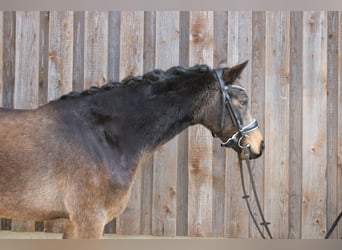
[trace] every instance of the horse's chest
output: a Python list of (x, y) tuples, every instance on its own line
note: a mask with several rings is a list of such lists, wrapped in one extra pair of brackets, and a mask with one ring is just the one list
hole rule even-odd
[(116, 188), (110, 192), (108, 192), (108, 194), (105, 206), (106, 206), (107, 215), (109, 219), (110, 220), (115, 217), (116, 217), (123, 212), (126, 207), (130, 197), (131, 193), (132, 185), (127, 189), (123, 188)]

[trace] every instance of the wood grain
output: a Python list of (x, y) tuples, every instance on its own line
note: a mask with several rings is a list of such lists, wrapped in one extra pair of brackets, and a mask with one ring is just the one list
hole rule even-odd
[[(338, 59), (339, 53), (338, 55), (339, 13), (336, 11), (329, 11), (327, 14), (327, 67), (327, 176), (326, 174), (327, 182), (327, 206), (326, 210), (327, 222), (326, 221), (328, 229), (333, 223), (339, 213), (337, 199), (338, 201), (338, 192), (339, 188), (338, 183), (338, 138), (335, 132), (339, 130), (338, 123), (338, 89), (339, 85), (338, 78), (338, 73), (339, 66)], [(333, 238), (338, 238), (338, 230), (334, 230)]]
[(302, 119), (303, 115), (302, 111), (303, 69), (303, 34), (302, 36), (303, 28), (303, 14), (301, 11), (291, 12), (290, 27), (290, 39), (291, 43), (290, 54), (290, 111), (289, 109), (291, 120), (290, 118), (289, 145), (290, 149), (289, 168), (289, 238), (294, 239), (301, 238), (301, 208), (302, 186), (302, 163), (303, 159), (302, 150), (302, 138), (303, 128)]
[(48, 94), (48, 81), (49, 55), (48, 57), (49, 51), (49, 23), (50, 15), (49, 11), (44, 11), (40, 12), (40, 21), (39, 44), (39, 94), (38, 99), (39, 97), (38, 104), (40, 106), (45, 104), (49, 101), (47, 100)]
[(266, 25), (267, 33), (272, 35), (266, 36), (266, 65), (265, 98), (265, 116), (269, 118), (265, 122), (265, 141), (271, 147), (264, 152), (267, 159), (265, 166), (265, 201), (264, 203), (266, 216), (271, 223), (270, 228), (274, 238), (288, 238), (288, 213), (289, 209), (288, 205), (289, 183), (289, 141), (288, 137), (289, 131), (289, 77), (290, 31), (289, 27), (290, 16), (288, 12), (266, 12)]
[[(342, 184), (342, 131), (340, 128), (342, 128), (342, 73), (342, 32), (342, 12), (339, 12), (338, 41), (338, 53), (339, 57), (338, 64), (338, 115), (338, 129), (337, 133), (338, 139), (338, 155), (337, 166), (338, 170), (337, 171), (338, 181), (337, 185), (338, 193), (338, 198), (336, 202), (338, 207), (338, 211), (342, 211), (342, 188), (341, 190)], [(337, 231), (339, 236), (342, 235), (342, 223), (340, 223), (338, 227), (338, 231)]]
[(327, 187), (326, 173), (327, 169), (327, 85), (327, 72), (326, 68), (327, 62), (327, 17), (325, 12), (313, 12), (305, 11), (303, 15), (303, 78), (303, 128), (304, 126), (303, 135), (302, 147), (303, 153), (303, 175), (302, 184), (303, 188), (302, 207), (302, 238), (323, 238), (326, 227), (326, 209)]
[(77, 91), (81, 91), (85, 88), (84, 83), (84, 78), (85, 80), (84, 73), (84, 58), (85, 50), (84, 52), (85, 42), (85, 13), (82, 11), (77, 11), (72, 14), (74, 15), (73, 22), (74, 27), (73, 28), (73, 55), (72, 86), (73, 90)]
[(107, 82), (108, 78), (108, 11), (85, 11), (85, 25), (84, 29), (85, 34), (84, 61), (84, 88), (88, 88), (92, 86), (100, 86)]
[(49, 59), (48, 90), (48, 101), (58, 98), (62, 95), (68, 93), (72, 90), (72, 83), (73, 39), (73, 13), (65, 11), (59, 12), (54, 11), (50, 13), (50, 25), (49, 32), (50, 30), (49, 47)]

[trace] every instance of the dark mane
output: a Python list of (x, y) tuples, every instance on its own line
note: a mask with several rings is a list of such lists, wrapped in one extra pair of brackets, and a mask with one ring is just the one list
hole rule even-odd
[(202, 72), (202, 73), (207, 72), (211, 70), (208, 65), (203, 64), (201, 65), (197, 64), (192, 67), (188, 67), (176, 66), (172, 67), (165, 71), (158, 69), (148, 72), (141, 76), (135, 76), (131, 75), (124, 78), (121, 82), (111, 81), (99, 87), (97, 86), (93, 86), (87, 89), (80, 92), (75, 91), (71, 91), (71, 92), (60, 97), (60, 100), (72, 99), (84, 96), (88, 96), (114, 89), (114, 88), (122, 86), (135, 86), (143, 84), (151, 85), (156, 84), (162, 84), (167, 80), (179, 76)]

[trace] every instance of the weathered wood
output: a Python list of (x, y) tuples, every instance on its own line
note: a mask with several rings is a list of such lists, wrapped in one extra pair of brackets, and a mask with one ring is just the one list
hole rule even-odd
[[(143, 51), (144, 13), (141, 11), (123, 11), (121, 14), (120, 28), (121, 32), (120, 41), (120, 79), (132, 74), (135, 75), (143, 73)], [(117, 219), (117, 233), (126, 234), (140, 234), (141, 228), (140, 229), (141, 213), (141, 168), (139, 168), (137, 172), (135, 182), (132, 189), (132, 194), (125, 210)]]
[[(212, 172), (212, 135), (207, 129), (199, 125), (189, 128), (189, 156), (188, 160), (189, 168), (188, 208), (188, 236), (210, 236), (212, 233)], [(189, 60), (191, 65), (199, 63), (205, 63), (212, 67), (213, 61), (213, 22), (214, 20), (212, 11), (194, 11), (190, 13), (190, 56)]]
[(48, 79), (49, 57), (49, 21), (50, 13), (47, 11), (42, 11), (44, 12), (40, 12), (40, 22), (39, 45), (39, 88), (38, 105), (40, 106), (47, 103), (49, 101), (47, 100), (48, 94)]
[(16, 40), (15, 63), (15, 76), (14, 99), (14, 108), (36, 108), (38, 105), (38, 84), (39, 72), (36, 66), (39, 62), (39, 12), (17, 12), (16, 19)]
[[(328, 31), (327, 44), (327, 103), (327, 173), (326, 177), (327, 179), (327, 208), (326, 212), (327, 220), (327, 227), (330, 227), (339, 213), (337, 199), (338, 201), (338, 191), (340, 187), (338, 185), (338, 138), (335, 133), (339, 130), (338, 123), (338, 89), (339, 85), (338, 80), (338, 71), (339, 67), (338, 60), (339, 53), (338, 55), (339, 13), (336, 11), (329, 11), (327, 14), (327, 27)], [(338, 238), (337, 230), (335, 230), (332, 237)]]
[(73, 45), (73, 13), (69, 11), (52, 11), (50, 14), (50, 25), (49, 29), (50, 33), (49, 44), (49, 58), (48, 89), (48, 101), (61, 97), (60, 96), (69, 92), (72, 90), (72, 77)]
[(290, 118), (289, 145), (290, 149), (289, 168), (289, 238), (296, 239), (301, 238), (301, 208), (302, 186), (302, 135), (303, 131), (302, 122), (302, 102), (303, 68), (303, 56), (302, 52), (303, 46), (303, 38), (302, 34), (303, 30), (303, 13), (299, 11), (291, 12), (290, 27), (290, 39), (291, 43), (290, 54), (290, 111), (289, 109), (291, 120)]
[[(342, 184), (342, 129), (341, 131), (342, 125), (342, 71), (342, 37), (342, 12), (339, 12), (339, 28), (338, 33), (339, 41), (338, 39), (339, 45), (339, 50), (338, 71), (338, 108), (338, 128), (339, 128), (337, 132), (338, 138), (338, 156), (337, 165), (338, 171), (337, 169), (338, 181), (338, 198), (336, 202), (338, 207), (338, 211), (342, 211), (342, 188), (341, 190)], [(341, 236), (342, 234), (342, 223), (340, 223), (338, 227), (338, 235)]]
[[(177, 136), (171, 140), (157, 150), (154, 155), (153, 189), (153, 201), (152, 211), (153, 215), (152, 220), (152, 234), (155, 235), (176, 236), (176, 218), (177, 210), (176, 200), (177, 188)], [(179, 12), (175, 11), (173, 12), (157, 11), (156, 16), (156, 68), (166, 69), (179, 64)]]
[[(25, 109), (32, 109), (38, 107), (38, 92), (39, 72), (37, 66), (39, 62), (39, 12), (35, 11), (20, 12), (22, 11), (16, 13), (16, 39), (15, 62), (15, 73), (14, 96), (14, 108)], [(35, 231), (35, 221), (22, 221), (14, 219), (11, 227), (13, 231)]]
[(76, 11), (75, 13), (74, 11), (73, 30), (73, 44), (74, 42), (73, 51), (73, 66), (72, 85), (73, 90), (80, 91), (84, 90), (84, 60), (85, 28), (85, 13), (81, 11)]
[(303, 99), (303, 127), (304, 127), (302, 143), (303, 147), (303, 175), (302, 184), (303, 188), (302, 207), (302, 238), (323, 238), (326, 228), (326, 208), (327, 186), (326, 174), (327, 168), (327, 89), (327, 73), (326, 69), (327, 61), (327, 18), (325, 12), (313, 12), (305, 11), (303, 15)]
[(288, 238), (288, 216), (289, 172), (289, 141), (288, 137), (289, 131), (289, 77), (290, 31), (289, 27), (290, 16), (288, 12), (266, 12), (266, 27), (268, 35), (266, 37), (266, 70), (265, 93), (265, 116), (269, 118), (265, 120), (265, 140), (269, 146), (269, 150), (265, 150), (265, 156), (267, 160), (265, 164), (265, 200), (264, 204), (266, 216), (271, 223), (270, 228), (274, 238)]
[[(226, 225), (225, 220), (225, 176), (226, 150), (220, 146), (220, 140), (216, 138), (213, 143), (213, 160), (212, 164), (213, 172), (213, 201), (212, 230), (212, 236), (219, 237), (224, 237), (224, 230)], [(219, 63), (227, 58), (227, 50), (228, 28), (228, 13), (225, 11), (215, 11), (214, 14), (214, 51), (213, 64), (215, 68), (218, 67)]]
[[(264, 114), (265, 100), (265, 79), (266, 75), (265, 71), (266, 55), (265, 57), (266, 43), (265, 37), (266, 35), (266, 16), (265, 12), (258, 11), (252, 13), (252, 29), (251, 50), (251, 78), (250, 83), (251, 81), (250, 107), (252, 116), (258, 120), (262, 134), (265, 134), (264, 124), (266, 119)], [(255, 179), (256, 187), (262, 208), (264, 208), (263, 204), (265, 199), (264, 190), (264, 175), (265, 157), (253, 161), (253, 175)], [(250, 218), (249, 225), (249, 237), (254, 238), (261, 238), (252, 220)], [(254, 211), (258, 211), (255, 202), (254, 197), (250, 199)], [(249, 190), (250, 194), (252, 194), (252, 190)], [(268, 145), (266, 145), (266, 149), (268, 149)], [(264, 216), (268, 219), (268, 215)], [(260, 217), (257, 218), (260, 222)]]
[(3, 46), (3, 95), (2, 99), (3, 107), (8, 108), (13, 108), (13, 99), (15, 76), (15, 52), (16, 46), (15, 48), (16, 43), (15, 39), (16, 27), (16, 12), (5, 11), (3, 15), (4, 16), (3, 20), (3, 39), (4, 37)]
[(120, 57), (120, 20), (121, 20), (119, 11), (110, 11), (108, 15), (109, 16), (108, 31), (108, 79), (111, 80), (119, 81)]
[[(176, 231), (177, 236), (186, 236), (188, 231), (188, 191), (188, 134), (190, 130), (186, 129), (178, 135), (178, 142), (177, 149), (178, 147), (177, 158), (177, 199), (177, 226)], [(179, 65), (186, 67), (189, 66), (189, 13), (185, 11), (181, 11), (179, 15), (180, 20), (179, 49)]]
[(108, 11), (85, 11), (85, 25), (84, 30), (85, 34), (84, 61), (84, 87), (88, 88), (92, 86), (100, 86), (107, 82), (108, 78), (108, 15)]

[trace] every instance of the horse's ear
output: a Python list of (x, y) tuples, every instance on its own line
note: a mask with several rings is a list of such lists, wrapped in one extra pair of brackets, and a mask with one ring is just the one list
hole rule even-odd
[(225, 82), (225, 83), (230, 84), (234, 82), (237, 78), (239, 78), (243, 70), (246, 66), (248, 64), (248, 60), (244, 62), (233, 67), (224, 69), (222, 77)]

